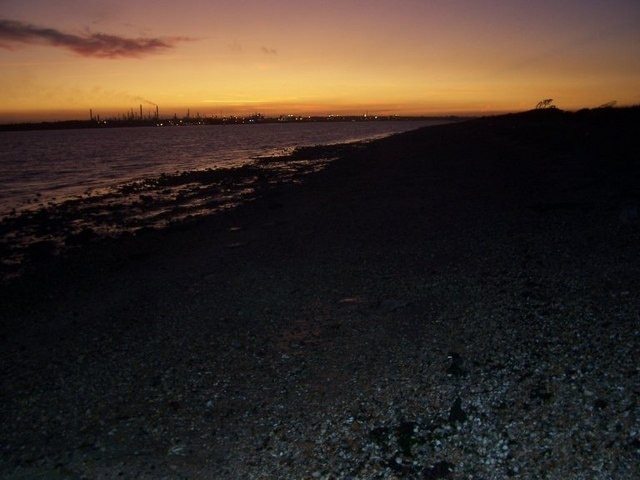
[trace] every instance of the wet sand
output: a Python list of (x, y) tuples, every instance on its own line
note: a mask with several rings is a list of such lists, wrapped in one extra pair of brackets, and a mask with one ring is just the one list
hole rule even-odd
[(85, 239), (61, 257), (33, 256), (27, 275), (2, 284), (2, 456), (0, 475), (6, 478), (188, 478), (636, 478), (640, 472), (640, 316), (640, 194), (640, 115), (638, 110), (602, 110), (573, 114), (551, 111), (482, 119), (425, 129), (335, 151), (307, 150), (309, 156), (341, 158), (298, 182), (266, 182), (252, 201), (231, 210), (112, 240)]

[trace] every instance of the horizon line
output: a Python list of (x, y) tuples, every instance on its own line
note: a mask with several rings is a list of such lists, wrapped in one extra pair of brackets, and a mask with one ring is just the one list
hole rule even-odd
[[(536, 104), (529, 108), (491, 109), (471, 109), (457, 108), (414, 111), (410, 108), (401, 108), (395, 109), (382, 107), (379, 111), (374, 108), (348, 108), (323, 111), (302, 109), (297, 112), (293, 111), (274, 113), (273, 107), (267, 107), (264, 113), (258, 108), (231, 109), (227, 112), (211, 112), (210, 108), (199, 109), (195, 108), (165, 108), (164, 112), (173, 110), (170, 114), (159, 114), (164, 110), (158, 105), (145, 100), (134, 108), (119, 109), (109, 108), (101, 112), (97, 109), (87, 108), (86, 113), (82, 114), (83, 109), (28, 110), (0, 112), (0, 125), (51, 123), (60, 122), (89, 121), (99, 118), (114, 121), (120, 120), (161, 119), (196, 119), (247, 118), (258, 116), (269, 119), (276, 119), (285, 117), (314, 118), (348, 117), (352, 118), (363, 117), (388, 117), (426, 118), (494, 116), (535, 110)], [(612, 102), (596, 106), (582, 106), (574, 108), (564, 108), (554, 105), (558, 109), (569, 112), (610, 106), (621, 107), (636, 107), (640, 104), (618, 104)], [(186, 112), (178, 116), (178, 110)]]

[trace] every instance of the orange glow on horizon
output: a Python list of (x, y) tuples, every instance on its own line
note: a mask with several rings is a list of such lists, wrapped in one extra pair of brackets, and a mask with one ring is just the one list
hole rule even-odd
[(316, 5), (286, 0), (267, 3), (251, 0), (241, 2), (185, 0), (178, 6), (167, 0), (133, 2), (89, 0), (73, 11), (59, 11), (43, 0), (29, 0), (5, 6), (0, 19), (0, 122), (86, 118), (90, 109), (106, 118), (157, 103), (163, 116), (183, 115), (189, 110), (204, 116), (261, 113), (265, 115), (385, 114), (412, 115), (483, 114), (530, 109), (542, 98), (554, 98), (557, 107), (569, 110), (595, 106), (615, 100), (620, 105), (640, 104), (640, 94), (640, 4), (634, 1), (615, 0), (602, 7), (575, 0), (548, 7), (518, 0), (488, 9), (486, 3), (468, 0), (449, 3), (412, 0), (368, 2), (357, 0)]

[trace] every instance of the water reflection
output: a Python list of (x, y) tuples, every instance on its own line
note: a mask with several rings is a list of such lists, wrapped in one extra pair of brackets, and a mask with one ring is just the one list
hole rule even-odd
[(240, 205), (265, 193), (278, 184), (297, 182), (306, 174), (323, 169), (331, 160), (323, 155), (331, 154), (335, 158), (336, 148), (347, 149), (352, 147), (345, 145), (340, 147), (319, 147), (302, 149), (287, 156), (262, 158), (239, 168), (223, 168), (182, 172), (134, 181), (112, 188), (105, 188), (59, 203), (21, 211), (5, 217), (0, 222), (0, 251), (2, 259), (0, 271), (4, 277), (19, 273), (23, 263), (88, 243), (100, 238), (117, 236), (127, 233), (133, 234), (144, 229), (163, 229)]

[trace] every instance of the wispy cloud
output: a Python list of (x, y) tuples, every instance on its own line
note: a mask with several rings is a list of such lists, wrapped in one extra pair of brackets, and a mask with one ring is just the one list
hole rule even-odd
[(267, 55), (275, 55), (277, 54), (277, 50), (273, 48), (264, 47), (264, 46), (260, 48), (262, 52)]
[(240, 53), (244, 50), (242, 45), (238, 42), (234, 40), (230, 45), (229, 43), (229, 48), (232, 52), (236, 53)]
[(130, 38), (100, 33), (88, 33), (84, 35), (76, 35), (64, 32), (51, 28), (36, 26), (12, 20), (0, 19), (0, 47), (11, 48), (19, 44), (43, 44), (66, 49), (82, 56), (102, 58), (134, 58), (156, 53), (160, 53), (174, 48), (177, 43), (191, 40), (190, 38), (184, 37), (149, 38)]

